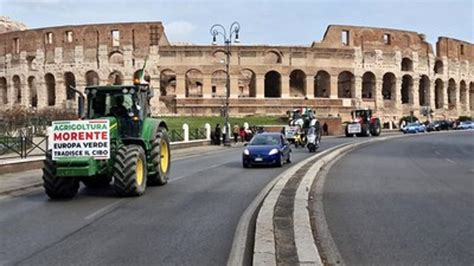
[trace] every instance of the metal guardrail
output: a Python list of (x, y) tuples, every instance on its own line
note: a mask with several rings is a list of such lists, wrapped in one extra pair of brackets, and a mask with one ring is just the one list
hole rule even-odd
[[(46, 154), (48, 143), (48, 138), (47, 136), (35, 134), (36, 130), (29, 128), (24, 128), (13, 132), (9, 131), (5, 132), (0, 132), (0, 159), (23, 158), (34, 155), (41, 155)], [(195, 128), (190, 130), (189, 131), (189, 140), (206, 140), (206, 128)], [(168, 134), (170, 138), (170, 142), (181, 142), (185, 140), (184, 132), (181, 130), (176, 130), (172, 129)]]
[(9, 133), (0, 136), (0, 155), (5, 158), (18, 157), (22, 158), (26, 158), (34, 153), (41, 155), (46, 153), (47, 142), (48, 138), (44, 136), (36, 136), (20, 131), (19, 133), (14, 135)]

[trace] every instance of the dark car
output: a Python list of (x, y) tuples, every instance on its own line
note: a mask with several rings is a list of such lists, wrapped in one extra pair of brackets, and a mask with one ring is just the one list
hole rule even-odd
[(446, 120), (437, 120), (427, 125), (427, 131), (433, 131), (450, 130), (452, 127), (452, 123)]
[(291, 151), (289, 142), (285, 138), (281, 133), (262, 133), (254, 136), (251, 140), (246, 146), (243, 151), (242, 158), (243, 167), (247, 168), (253, 165), (276, 165), (281, 167), (285, 162), (291, 163)]

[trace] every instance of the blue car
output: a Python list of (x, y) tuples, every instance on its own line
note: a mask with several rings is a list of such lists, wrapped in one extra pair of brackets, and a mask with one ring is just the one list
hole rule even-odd
[(426, 127), (424, 124), (415, 122), (416, 123), (410, 123), (408, 124), (402, 129), (404, 133), (411, 133), (426, 132)]
[(460, 122), (458, 126), (457, 125), (456, 129), (474, 129), (474, 122), (470, 121), (464, 121)]
[(254, 136), (248, 144), (243, 151), (242, 158), (243, 167), (247, 168), (253, 165), (275, 165), (280, 167), (286, 162), (291, 163), (291, 151), (289, 142), (286, 139), (281, 133), (263, 133)]

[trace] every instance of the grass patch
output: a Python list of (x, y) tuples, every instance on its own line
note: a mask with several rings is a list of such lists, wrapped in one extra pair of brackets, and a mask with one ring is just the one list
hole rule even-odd
[[(222, 129), (224, 125), (224, 118), (222, 117), (211, 116), (207, 117), (186, 117), (159, 117), (166, 122), (170, 130), (182, 130), (182, 124), (187, 123), (190, 129), (203, 128), (206, 123), (210, 124), (212, 129), (215, 128), (216, 124), (220, 124)], [(247, 117), (229, 117), (229, 122), (232, 128), (235, 123), (241, 126), (246, 122), (251, 126), (256, 125), (256, 126), (273, 125), (285, 125), (287, 122), (286, 117), (268, 116), (270, 117), (254, 116)]]

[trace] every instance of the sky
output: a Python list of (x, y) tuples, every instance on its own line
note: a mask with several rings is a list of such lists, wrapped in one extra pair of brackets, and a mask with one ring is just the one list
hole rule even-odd
[(331, 24), (365, 26), (407, 30), (425, 34), (427, 39), (434, 47), (439, 36), (444, 36), (474, 43), (474, 0), (365, 0), (361, 1), (337, 0), (292, 0), (226, 0), (222, 1), (212, 0), (133, 0), (4, 0), (0, 0), (0, 14), (24, 23), (30, 28), (99, 23), (149, 21), (160, 21), (164, 23), (166, 35), (172, 43), (181, 42), (197, 44), (209, 44), (213, 41), (209, 31), (213, 24), (220, 23), (228, 29), (231, 23), (237, 20), (241, 27), (239, 36), (242, 44), (297, 45), (309, 46), (314, 41), (321, 41), (327, 26)]

